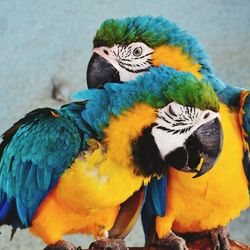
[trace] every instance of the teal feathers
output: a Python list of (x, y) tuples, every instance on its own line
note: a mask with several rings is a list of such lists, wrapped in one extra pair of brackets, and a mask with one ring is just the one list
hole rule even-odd
[[(100, 141), (104, 138), (103, 129), (109, 125), (110, 116), (118, 116), (138, 103), (143, 102), (157, 108), (161, 108), (174, 101), (184, 105), (188, 105), (202, 109), (211, 109), (218, 112), (218, 100), (210, 85), (201, 82), (189, 73), (178, 72), (163, 66), (159, 68), (152, 68), (149, 73), (123, 84), (109, 83), (102, 89), (85, 90), (78, 93), (74, 96), (82, 101), (66, 105), (57, 110), (48, 108), (34, 110), (16, 123), (3, 135), (3, 141), (0, 146), (0, 215), (1, 223), (11, 224), (15, 227), (28, 227), (38, 207), (57, 182), (66, 169), (69, 168), (79, 153), (88, 149), (88, 141), (91, 137)], [(186, 95), (192, 90), (193, 95)]]
[(239, 95), (242, 89), (237, 87), (226, 84), (217, 78), (210, 64), (208, 56), (203, 49), (203, 47), (196, 38), (192, 36), (172, 22), (162, 17), (142, 16), (135, 17), (128, 17), (124, 19), (109, 19), (105, 20), (97, 31), (93, 41), (94, 47), (105, 46), (111, 47), (116, 44), (123, 45), (127, 45), (134, 42), (143, 42), (153, 49), (163, 45), (169, 45), (181, 48), (184, 54), (186, 54), (193, 60), (201, 65), (200, 73), (203, 75), (203, 80), (210, 82), (218, 96), (220, 101), (232, 108), (237, 108), (239, 104)]
[[(195, 62), (199, 63), (201, 67), (199, 71), (202, 75), (203, 82), (209, 82), (213, 87), (220, 101), (228, 106), (231, 110), (237, 110), (240, 108), (241, 96), (243, 89), (238, 87), (227, 84), (222, 81), (216, 76), (210, 63), (207, 55), (203, 49), (202, 45), (198, 42), (196, 38), (192, 36), (173, 23), (162, 17), (142, 16), (135, 17), (130, 17), (123, 19), (109, 19), (103, 22), (103, 23), (97, 31), (93, 42), (95, 47), (102, 46), (106, 46), (111, 47), (116, 44), (123, 45), (128, 45), (134, 42), (143, 42), (153, 49), (163, 45), (168, 45), (178, 47)], [(249, 127), (250, 111), (248, 96), (244, 109), (245, 113), (243, 117), (243, 122), (242, 126), (247, 134), (248, 146), (249, 142), (250, 125)], [(244, 163), (245, 169), (249, 169), (249, 163), (246, 159), (250, 157), (245, 157)], [(152, 102), (158, 102), (155, 98), (148, 96), (148, 99), (152, 98)]]
[[(104, 46), (111, 47), (115, 45), (128, 46), (132, 43), (137, 42), (143, 42), (153, 50), (163, 45), (167, 45), (180, 48), (182, 52), (188, 56), (194, 63), (198, 63), (201, 67), (198, 71), (201, 73), (203, 82), (209, 82), (213, 87), (221, 103), (225, 103), (228, 108), (229, 112), (237, 112), (241, 109), (242, 101), (241, 94), (244, 89), (225, 83), (218, 78), (214, 72), (207, 55), (204, 51), (202, 45), (193, 37), (173, 23), (161, 17), (141, 16), (131, 17), (123, 19), (110, 19), (105, 21), (98, 30), (94, 39), (94, 47)], [(149, 193), (146, 198), (146, 202), (142, 214), (146, 238), (150, 235), (150, 228), (154, 222), (154, 218), (157, 214), (161, 216), (161, 211), (157, 209), (159, 204), (157, 199), (153, 201), (153, 197), (149, 194), (156, 192), (161, 193), (165, 186), (160, 182), (153, 181), (148, 187)], [(249, 151), (250, 139), (250, 98), (248, 93), (243, 105), (243, 114), (239, 114), (239, 124), (242, 128), (243, 134), (239, 134), (246, 142), (248, 146), (243, 148), (245, 149), (243, 163), (247, 178), (250, 180), (250, 155)], [(157, 97), (148, 95), (147, 97), (148, 103), (156, 103), (160, 106), (163, 99), (158, 99)], [(153, 62), (151, 62), (151, 66), (154, 66)], [(192, 91), (188, 93), (192, 96)], [(164, 199), (158, 199), (164, 202)], [(133, 61), (130, 61), (132, 66)]]
[[(41, 202), (57, 181), (66, 168), (68, 168), (78, 153), (81, 147), (81, 133), (73, 120), (68, 116), (64, 115), (63, 109), (57, 112), (56, 110), (46, 108), (36, 110), (30, 113), (24, 118), (19, 121), (3, 135), (3, 140), (0, 151), (1, 153), (0, 167), (1, 171), (0, 180), (0, 192), (7, 194), (6, 201), (11, 200), (14, 196), (16, 199), (12, 201), (12, 206), (16, 206), (17, 213), (20, 218), (21, 226), (28, 226)], [(14, 214), (10, 218), (10, 220), (17, 218)]]
[(149, 73), (146, 73), (136, 79), (123, 84), (113, 83), (108, 83), (104, 85), (104, 89), (94, 89), (81, 91), (73, 95), (73, 99), (78, 100), (88, 100), (86, 108), (82, 113), (83, 118), (87, 121), (98, 134), (98, 138), (103, 139), (103, 128), (108, 126), (110, 115), (119, 116), (123, 111), (133, 107), (137, 103), (146, 103), (153, 107), (158, 108), (164, 107), (170, 102), (174, 101), (180, 104), (196, 107), (202, 109), (210, 109), (218, 112), (219, 106), (218, 99), (211, 87), (208, 83), (204, 84), (192, 75), (188, 73), (178, 72), (165, 66), (157, 68), (151, 68)]
[(195, 38), (187, 34), (186, 31), (182, 30), (175, 24), (169, 21), (162, 17), (142, 16), (138, 16), (136, 17), (128, 17), (124, 19), (106, 19), (101, 26), (97, 31), (93, 41), (94, 47), (105, 46), (111, 47), (116, 44), (123, 45), (127, 45), (133, 42), (142, 42), (146, 44), (151, 48), (155, 48), (165, 44), (176, 46), (182, 48), (183, 52), (192, 55), (192, 58), (202, 62), (206, 60), (207, 56), (203, 51), (202, 47)]

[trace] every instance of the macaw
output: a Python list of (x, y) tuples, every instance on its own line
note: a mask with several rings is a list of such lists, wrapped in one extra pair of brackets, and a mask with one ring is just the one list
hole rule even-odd
[[(30, 232), (39, 237), (53, 249), (62, 245), (61, 239), (64, 234), (79, 233), (91, 234), (97, 237), (108, 237), (108, 232), (115, 222), (121, 204), (149, 181), (152, 176), (161, 176), (165, 174), (169, 165), (179, 170), (196, 173), (198, 177), (210, 170), (220, 153), (222, 146), (222, 130), (218, 112), (219, 104), (217, 97), (211, 86), (203, 83), (188, 73), (182, 73), (164, 67), (153, 69), (136, 80), (130, 81), (122, 85), (115, 83), (106, 84), (104, 88), (81, 91), (73, 96), (80, 101), (65, 105), (58, 109), (47, 108), (37, 109), (29, 113), (3, 134), (0, 146), (0, 225), (8, 224), (15, 228), (29, 228)], [(140, 200), (141, 203), (144, 196), (138, 196)], [(196, 148), (192, 147), (195, 142)]]
[(122, 82), (132, 79), (148, 71), (152, 67), (158, 67), (162, 65), (184, 72), (190, 72), (198, 78), (211, 83), (220, 101), (220, 112), (224, 134), (224, 144), (221, 156), (211, 172), (197, 179), (193, 179), (189, 174), (178, 172), (174, 169), (169, 168), (167, 177), (160, 180), (153, 178), (148, 187), (148, 194), (142, 212), (142, 220), (147, 245), (154, 241), (165, 246), (171, 246), (175, 249), (187, 249), (186, 242), (171, 231), (182, 234), (187, 233), (209, 231), (215, 248), (228, 249), (228, 238), (225, 226), (233, 219), (239, 216), (241, 211), (249, 207), (249, 193), (248, 193), (250, 173), (249, 159), (250, 129), (250, 92), (246, 90), (225, 83), (218, 79), (213, 71), (206, 54), (197, 40), (175, 24), (161, 17), (139, 16), (122, 19), (109, 19), (104, 22), (97, 31), (93, 41), (94, 47), (87, 71), (87, 82), (89, 88), (100, 88), (107, 82)]

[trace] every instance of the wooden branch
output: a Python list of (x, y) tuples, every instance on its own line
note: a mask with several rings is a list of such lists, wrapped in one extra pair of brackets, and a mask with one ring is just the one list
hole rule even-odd
[[(211, 240), (208, 238), (204, 238), (191, 242), (187, 242), (187, 244), (189, 248), (189, 250), (196, 250), (200, 249), (204, 250), (208, 250), (212, 249)], [(233, 240), (229, 240), (230, 242), (230, 250), (250, 250), (250, 246), (248, 246)]]
[[(199, 239), (191, 242), (187, 242), (187, 247), (188, 245), (189, 250), (210, 250), (212, 249), (211, 240), (207, 237), (205, 238)], [(250, 246), (248, 246), (246, 245), (233, 240), (229, 240), (230, 242), (230, 250), (250, 250)], [(46, 249), (53, 250), (79, 250), (77, 249), (85, 250), (89, 250), (87, 249), (81, 249), (81, 247), (79, 247), (77, 248), (70, 243), (67, 243), (70, 245), (61, 247), (58, 244), (57, 247), (47, 247), (43, 250), (48, 250)], [(167, 250), (166, 248), (158, 247), (152, 247), (148, 248), (144, 247), (129, 247), (129, 250)]]
[[(187, 245), (189, 249), (190, 250), (211, 250), (212, 248), (212, 246), (210, 241), (208, 238), (204, 238), (192, 242), (188, 242)], [(230, 250), (250, 250), (250, 246), (245, 245), (232, 240), (230, 240)], [(157, 248), (153, 247), (150, 247), (150, 249), (148, 249), (145, 247), (130, 247), (129, 250), (167, 250), (166, 248), (162, 248), (158, 247)]]

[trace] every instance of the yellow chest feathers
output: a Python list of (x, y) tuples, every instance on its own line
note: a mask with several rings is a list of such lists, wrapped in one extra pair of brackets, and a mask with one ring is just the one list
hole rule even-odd
[(94, 142), (90, 142), (90, 151), (80, 155), (60, 179), (55, 191), (58, 201), (66, 206), (73, 204), (80, 209), (103, 207), (108, 207), (118, 205), (124, 201), (143, 185), (148, 182), (149, 178), (144, 178), (135, 174), (133, 163), (131, 156), (131, 143), (134, 138), (138, 137), (144, 127), (149, 126), (156, 118), (155, 110), (147, 105), (139, 104), (131, 110), (116, 118), (111, 118), (109, 127), (105, 129), (105, 141), (102, 145)]
[(166, 65), (175, 69), (178, 71), (190, 72), (191, 73), (201, 80), (202, 79), (202, 75), (199, 71), (201, 67), (201, 65), (192, 59), (189, 55), (184, 53), (180, 47), (173, 46), (169, 45), (164, 45), (155, 49), (153, 54), (152, 59), (153, 66), (157, 67), (162, 65)]
[(90, 233), (97, 237), (104, 229), (109, 230), (113, 224), (121, 203), (122, 203), (144, 184), (148, 183), (149, 179), (135, 174), (130, 145), (133, 140), (138, 137), (144, 128), (152, 123), (156, 118), (155, 109), (143, 104), (138, 105), (117, 118), (111, 118), (109, 127), (105, 129), (105, 136), (106, 140), (101, 144), (95, 141), (89, 141), (89, 150), (80, 154), (71, 166), (65, 172), (59, 180), (56, 186), (49, 194), (40, 206), (32, 222), (32, 226), (31, 231), (43, 239), (46, 243), (53, 243), (61, 239), (63, 234), (81, 232)]
[(180, 231), (185, 231), (189, 230), (198, 231), (202, 229), (207, 229), (219, 225), (224, 225), (229, 223), (230, 219), (237, 217), (241, 211), (249, 206), (248, 183), (244, 171), (242, 162), (243, 158), (243, 144), (238, 119), (238, 114), (229, 111), (225, 105), (221, 104), (220, 108), (220, 112), (224, 136), (224, 142), (221, 155), (215, 166), (210, 171), (200, 178), (195, 179), (189, 174), (179, 172), (173, 169), (169, 169), (169, 183), (167, 196), (167, 200), (169, 212), (175, 219), (175, 230)]

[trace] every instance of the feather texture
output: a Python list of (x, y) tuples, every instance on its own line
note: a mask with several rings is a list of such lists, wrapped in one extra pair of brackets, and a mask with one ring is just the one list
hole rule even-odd
[(218, 99), (211, 87), (210, 84), (200, 81), (195, 77), (189, 73), (179, 72), (165, 66), (157, 68), (151, 68), (149, 73), (146, 73), (135, 80), (130, 81), (125, 84), (111, 83), (105, 84), (104, 89), (86, 90), (77, 93), (73, 95), (73, 99), (78, 100), (87, 100), (86, 109), (82, 112), (82, 116), (92, 127), (97, 132), (99, 140), (103, 138), (103, 128), (107, 126), (111, 115), (117, 116), (121, 114), (138, 103), (145, 103), (156, 108), (160, 108), (173, 101), (183, 105), (195, 107), (202, 109), (210, 109), (216, 111), (219, 109), (218, 103)]
[[(0, 224), (9, 224), (15, 227), (30, 227), (33, 233), (40, 236), (46, 243), (53, 243), (59, 240), (63, 234), (71, 232), (83, 232), (92, 233), (97, 237), (100, 233), (99, 224), (103, 223), (103, 211), (109, 211), (111, 215), (106, 218), (105, 226), (110, 229), (119, 209), (119, 205), (144, 184), (148, 183), (150, 176), (145, 177), (142, 173), (136, 172), (129, 145), (141, 135), (143, 129), (152, 125), (156, 118), (157, 109), (165, 106), (173, 101), (186, 105), (202, 109), (211, 109), (218, 112), (218, 99), (209, 84), (205, 83), (188, 73), (178, 72), (163, 66), (159, 68), (152, 68), (149, 73), (142, 76), (133, 81), (122, 84), (110, 83), (105, 85), (105, 89), (81, 91), (76, 96), (81, 102), (72, 103), (64, 106), (57, 110), (48, 108), (34, 110), (16, 123), (3, 135), (3, 141), (0, 146)], [(161, 206), (162, 193), (152, 193), (155, 210), (161, 213), (166, 205)], [(141, 207), (139, 202), (129, 220), (133, 224)], [(121, 179), (117, 178), (120, 174), (129, 185), (121, 185)], [(93, 141), (97, 141), (98, 148), (93, 146)], [(157, 174), (156, 170), (150, 174)], [(84, 216), (89, 216), (87, 221)], [(130, 227), (126, 227), (125, 231)]]
[[(220, 101), (232, 108), (238, 108), (240, 96), (242, 89), (225, 83), (218, 79), (214, 73), (210, 63), (209, 59), (202, 46), (195, 37), (189, 34), (184, 30), (183, 30), (174, 23), (160, 16), (159, 17), (145, 16), (139, 16), (135, 17), (128, 17), (124, 19), (109, 19), (105, 20), (97, 31), (93, 41), (95, 47), (104, 46), (111, 47), (117, 44), (126, 46), (134, 42), (143, 42), (153, 49), (159, 49), (159, 47), (168, 45), (172, 49), (177, 50), (182, 53), (187, 60), (193, 62), (191, 66), (197, 68), (195, 71), (190, 69), (191, 68), (185, 66), (181, 69), (176, 68), (175, 63), (171, 65), (167, 64), (166, 65), (175, 69), (193, 73), (197, 76), (202, 75), (204, 81), (207, 81), (211, 83), (218, 96)], [(171, 58), (167, 61), (161, 62), (153, 66), (158, 66), (167, 63)], [(170, 53), (167, 57), (173, 57)], [(195, 72), (198, 68), (198, 73)], [(157, 61), (159, 59), (153, 58)]]
[[(244, 156), (243, 163), (245, 172), (248, 179), (249, 184), (250, 182), (250, 150), (249, 152), (250, 144), (250, 92), (248, 91), (242, 91), (241, 93), (239, 117), (241, 128), (242, 137), (244, 150)], [(250, 184), (249, 186), (249, 192), (250, 190)]]
[[(246, 208), (249, 204), (248, 190), (250, 181), (250, 155), (249, 151), (250, 139), (250, 101), (249, 92), (221, 81), (215, 74), (211, 66), (207, 55), (196, 38), (190, 35), (175, 24), (161, 17), (139, 16), (122, 19), (107, 19), (98, 30), (94, 39), (94, 47), (105, 46), (109, 47), (118, 46), (129, 47), (131, 43), (140, 42), (145, 43), (152, 51), (152, 66), (166, 65), (180, 71), (190, 72), (204, 82), (210, 82), (219, 99), (221, 107), (220, 111), (225, 137), (225, 141), (221, 157), (214, 167), (213, 171), (196, 180), (190, 179), (182, 173), (169, 169), (167, 197), (168, 210), (164, 216), (156, 219), (158, 237), (164, 237), (172, 229), (181, 232), (207, 230), (221, 225), (225, 225), (233, 218), (239, 215), (240, 211)], [(155, 237), (155, 217), (162, 214), (166, 201), (158, 195), (164, 188), (164, 184), (154, 178), (149, 185), (145, 204), (142, 211), (142, 219), (147, 242), (149, 243)], [(147, 94), (147, 103), (161, 106), (163, 98), (161, 94), (147, 85), (154, 95)], [(187, 88), (186, 92), (197, 97), (200, 94)], [(167, 84), (172, 83), (167, 73)], [(127, 96), (126, 100), (129, 106), (130, 101)], [(175, 98), (179, 98), (178, 90)], [(133, 66), (133, 60), (129, 63)], [(186, 101), (189, 95), (185, 95)], [(237, 183), (236, 187), (231, 183)], [(176, 95), (171, 93), (171, 97)]]
[[(81, 137), (79, 129), (71, 118), (64, 114), (63, 109), (59, 111), (47, 108), (35, 110), (28, 114), (11, 128), (3, 134), (3, 141), (0, 148), (1, 155), (0, 166), (0, 192), (2, 193), (0, 203), (1, 203), (0, 210), (1, 218), (0, 223), (14, 224), (7, 217), (7, 221), (3, 220), (8, 214), (8, 212), (16, 213), (20, 218), (20, 227), (29, 226), (34, 215), (37, 209), (47, 194), (54, 186), (58, 179), (67, 167), (68, 168), (78, 153), (81, 147)], [(54, 117), (51, 112), (58, 114), (58, 117)], [(13, 207), (16, 207), (16, 211), (14, 211)], [(11, 198), (16, 197), (15, 201)]]
[(167, 177), (165, 176), (160, 179), (156, 177), (152, 178), (148, 186), (147, 193), (144, 205), (141, 213), (142, 219), (143, 228), (145, 236), (146, 241), (146, 245), (150, 244), (155, 238), (155, 222), (156, 216), (164, 216), (166, 211), (166, 195)]

